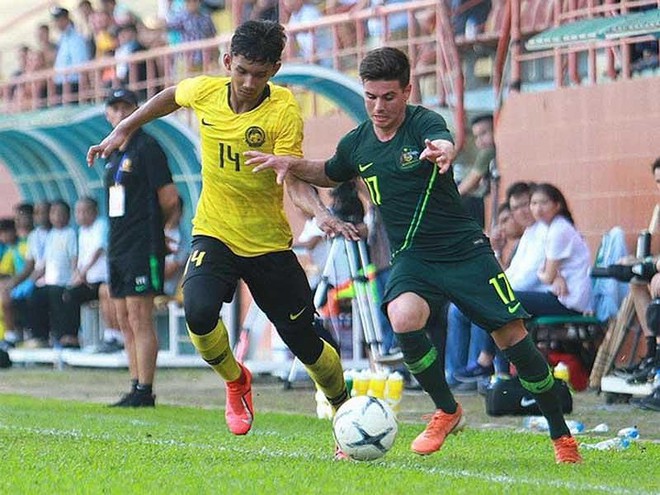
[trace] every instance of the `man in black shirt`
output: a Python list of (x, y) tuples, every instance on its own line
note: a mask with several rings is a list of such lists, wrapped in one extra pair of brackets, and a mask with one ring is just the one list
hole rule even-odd
[[(131, 392), (123, 396), (121, 400), (112, 405), (122, 407), (153, 407), (155, 403), (152, 387), (155, 372), (158, 344), (152, 316), (154, 296), (162, 292), (163, 288), (165, 247), (164, 224), (177, 206), (178, 196), (162, 147), (149, 135), (139, 128), (131, 137), (124, 150), (118, 150), (108, 157), (105, 169), (105, 185), (108, 192), (108, 211), (110, 223), (108, 254), (110, 290), (117, 318), (124, 337), (132, 385)], [(124, 89), (117, 89), (112, 92), (106, 103), (106, 118), (114, 128), (137, 109), (137, 98), (134, 92)]]

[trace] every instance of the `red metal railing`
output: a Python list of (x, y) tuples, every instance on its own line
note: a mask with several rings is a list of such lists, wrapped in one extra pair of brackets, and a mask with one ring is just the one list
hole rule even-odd
[[(457, 145), (463, 145), (463, 126), (458, 122), (464, 122), (462, 69), (452, 30), (449, 10), (443, 1), (431, 0), (409, 2), (361, 10), (356, 12), (327, 16), (314, 23), (286, 26), (290, 40), (285, 51), (285, 61), (299, 63), (324, 63), (345, 73), (357, 75), (357, 67), (368, 50), (377, 46), (395, 46), (407, 51), (411, 61), (413, 90), (411, 101), (447, 106), (454, 110)], [(217, 74), (223, 71), (218, 62), (218, 54), (226, 51), (230, 38), (228, 34), (213, 39), (156, 48), (120, 59), (111, 57), (96, 60), (76, 67), (25, 74), (0, 84), (0, 113), (15, 113), (71, 103), (100, 103), (105, 98), (108, 88), (120, 84), (115, 71), (117, 64), (126, 63), (129, 67), (127, 85), (148, 98), (164, 87), (174, 84), (183, 78), (198, 74)], [(306, 60), (296, 51), (295, 37), (300, 34), (311, 33), (317, 40), (324, 30), (331, 33), (332, 45), (323, 49), (314, 46), (310, 59)], [(390, 17), (398, 14), (407, 16), (407, 28), (405, 32), (393, 33), (389, 26)], [(436, 28), (430, 32), (421, 32), (417, 18), (434, 15)], [(421, 50), (433, 50), (435, 55), (433, 63), (418, 63)], [(369, 36), (367, 29), (367, 23), (380, 22), (382, 32), (377, 36)], [(354, 33), (354, 43), (348, 44), (340, 37), (342, 30)], [(70, 83), (56, 84), (56, 80), (66, 79), (65, 75), (78, 79), (77, 86)], [(201, 65), (193, 65), (193, 54), (201, 50), (203, 57)]]

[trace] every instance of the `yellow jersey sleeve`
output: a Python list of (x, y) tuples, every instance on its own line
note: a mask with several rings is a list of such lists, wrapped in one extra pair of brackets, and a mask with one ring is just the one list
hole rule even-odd
[(202, 166), (202, 190), (193, 221), (193, 234), (215, 237), (223, 242), (235, 253), (241, 256), (255, 256), (288, 249), (292, 246), (292, 234), (283, 208), (283, 186), (276, 184), (276, 174), (270, 170), (254, 174), (251, 167), (245, 165), (245, 152), (251, 150), (302, 157), (303, 122), (300, 110), (290, 90), (269, 84), (267, 97), (255, 108), (247, 112), (235, 114), (229, 105), (230, 78), (202, 76), (181, 81), (177, 86), (175, 96), (177, 104), (193, 109), (199, 123)]

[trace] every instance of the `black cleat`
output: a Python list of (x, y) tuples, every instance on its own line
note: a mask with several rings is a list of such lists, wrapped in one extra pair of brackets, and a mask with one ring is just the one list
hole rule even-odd
[(130, 392), (130, 393), (123, 395), (121, 399), (117, 402), (108, 407), (155, 407), (155, 395), (152, 394), (142, 393), (135, 391)]

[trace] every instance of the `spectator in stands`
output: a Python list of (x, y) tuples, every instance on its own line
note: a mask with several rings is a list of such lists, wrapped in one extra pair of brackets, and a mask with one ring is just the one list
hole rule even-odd
[[(111, 28), (112, 24), (112, 20), (106, 11), (98, 11), (93, 14), (91, 19), (95, 46), (95, 55), (96, 59), (101, 59), (113, 56), (118, 45), (118, 41)], [(101, 77), (104, 84), (109, 87), (112, 85), (115, 74), (115, 66), (110, 66), (103, 70)]]
[(50, 212), (50, 220), (52, 227), (46, 236), (43, 272), (47, 297), (46, 311), (49, 317), (52, 345), (75, 348), (79, 347), (78, 336), (79, 321), (75, 321), (76, 311), (75, 304), (69, 299), (63, 297), (67, 287), (71, 285), (75, 269), (77, 265), (77, 239), (75, 230), (69, 225), (70, 219), (70, 206), (64, 200), (56, 200), (51, 203)]
[(489, 234), (490, 241), (496, 256), (504, 269), (508, 268), (512, 260), (524, 231), (525, 227), (517, 222), (513, 215), (509, 202), (504, 202), (498, 208), (497, 220), (494, 227)]
[(491, 9), (491, 1), (487, 0), (476, 2), (472, 0), (451, 0), (452, 18), (452, 23), (455, 35), (460, 37), (464, 36), (469, 39), (474, 39), (478, 33), (483, 32), (483, 26), (487, 19)]
[(575, 228), (572, 216), (564, 196), (556, 186), (548, 183), (541, 183), (532, 188), (530, 207), (535, 220), (546, 227), (547, 231), (543, 239), (543, 261), (537, 272), (538, 280), (551, 289), (546, 291), (517, 291), (518, 299), (532, 316), (551, 315), (577, 315), (590, 312), (592, 308), (590, 271), (592, 262), (589, 249), (581, 234)]
[(279, 0), (245, 0), (243, 3), (243, 11), (242, 20), (262, 20), (279, 21)]
[[(417, 60), (416, 71), (418, 74), (419, 92), (423, 101), (434, 96), (438, 96), (438, 84), (435, 66), (437, 49), (435, 40), (420, 43), (417, 47)], [(437, 22), (435, 9), (427, 9), (416, 13), (416, 19), (419, 26), (421, 36), (435, 36)]]
[[(636, 277), (630, 281), (630, 292), (632, 296), (637, 318), (642, 329), (646, 345), (646, 352), (641, 362), (628, 369), (614, 371), (619, 375), (625, 377), (632, 382), (646, 382), (660, 364), (660, 338), (655, 330), (649, 326), (646, 316), (652, 297), (658, 297), (658, 294), (652, 294), (652, 289), (658, 289), (658, 280), (654, 277), (655, 285)], [(657, 191), (660, 192), (660, 156), (650, 165)], [(650, 230), (654, 240), (660, 236), (660, 219), (654, 215), (655, 223)], [(618, 261), (622, 264), (632, 265), (644, 261), (634, 256), (630, 256)], [(657, 243), (653, 243), (652, 249), (657, 247)], [(660, 256), (656, 253), (655, 258), (660, 260)], [(651, 255), (652, 253), (643, 253), (639, 253), (643, 255)]]
[(18, 67), (11, 75), (13, 78), (21, 76), (25, 74), (28, 59), (31, 49), (28, 45), (20, 45), (17, 51), (17, 61)]
[[(185, 0), (185, 10), (173, 16), (168, 15), (167, 22), (167, 29), (180, 31), (183, 42), (188, 42), (202, 40), (212, 38), (216, 36), (216, 29), (212, 19), (209, 15), (201, 11), (201, 0)], [(193, 51), (190, 55), (189, 64), (193, 70), (200, 70), (204, 65), (204, 60), (206, 57), (206, 64), (211, 63), (217, 60), (217, 49), (210, 48), (203, 51), (199, 50)]]
[[(91, 59), (88, 43), (75, 28), (73, 23), (70, 19), (68, 10), (60, 7), (54, 7), (51, 11), (51, 15), (55, 21), (57, 27), (61, 34), (59, 39), (58, 48), (54, 64), (56, 70), (68, 68), (85, 63)], [(63, 95), (63, 101), (64, 103), (77, 101), (77, 95), (79, 88), (80, 78), (80, 74), (74, 72), (65, 74), (57, 73), (54, 78), (57, 95)]]
[(75, 219), (79, 227), (78, 234), (78, 252), (77, 265), (69, 287), (65, 294), (65, 298), (69, 298), (74, 304), (76, 312), (75, 321), (80, 322), (80, 305), (92, 301), (98, 300), (102, 319), (105, 323), (104, 342), (99, 350), (105, 352), (123, 349), (123, 342), (110, 297), (108, 286), (107, 248), (107, 223), (98, 216), (98, 204), (92, 197), (83, 197), (75, 205)]
[[(329, 15), (349, 13), (357, 11), (364, 8), (366, 0), (327, 0), (325, 3), (325, 13)], [(355, 22), (348, 22), (337, 25), (337, 41), (339, 50), (343, 50), (355, 47), (357, 42), (357, 32)], [(342, 65), (353, 68), (355, 67), (354, 63), (355, 57), (345, 57)], [(351, 61), (352, 65), (348, 65), (347, 61)]]
[(56, 58), (57, 50), (57, 44), (51, 41), (50, 32), (50, 26), (47, 24), (40, 24), (37, 29), (37, 49), (43, 53), (45, 64), (45, 68), (49, 68), (53, 67)]
[[(31, 82), (20, 87), (20, 97), (23, 101), (23, 108), (27, 109), (38, 108), (44, 106), (47, 95), (47, 86), (45, 80)], [(44, 54), (41, 50), (31, 50), (29, 54), (26, 69), (26, 74), (31, 74), (46, 69)]]
[[(156, 141), (137, 126), (123, 144), (125, 149), (107, 155), (105, 182), (108, 193), (108, 211), (110, 219), (110, 235), (108, 248), (110, 291), (128, 355), (131, 390), (112, 406), (121, 407), (155, 407), (153, 387), (158, 349), (158, 342), (153, 320), (154, 296), (162, 292), (166, 248), (163, 227), (169, 220), (178, 203), (178, 193), (171, 176), (165, 153)], [(137, 94), (125, 89), (115, 89), (106, 101), (106, 118), (115, 129), (138, 109)]]
[(88, 0), (83, 0), (79, 2), (77, 10), (79, 19), (78, 30), (82, 37), (87, 41), (89, 50), (90, 58), (94, 58), (96, 55), (96, 50), (92, 20), (95, 12), (90, 1)]
[(145, 47), (138, 41), (137, 27), (133, 24), (128, 24), (119, 26), (117, 34), (118, 42), (118, 46), (115, 52), (115, 58), (118, 60), (115, 68), (116, 77), (122, 85), (126, 86), (130, 83), (141, 82), (145, 81), (147, 76), (146, 71), (146, 61), (130, 63), (122, 60), (126, 57), (138, 52), (144, 51)]
[(471, 127), (476, 147), (478, 151), (474, 163), (468, 167), (458, 164), (454, 167), (454, 178), (458, 186), (458, 190), (465, 208), (483, 228), (485, 223), (484, 197), (488, 194), (490, 173), (495, 166), (496, 152), (494, 138), (493, 118), (492, 114), (483, 114), (474, 118), (471, 123)]
[[(333, 43), (332, 38), (332, 32), (327, 28), (323, 28), (312, 31), (298, 32), (295, 36), (295, 41), (298, 48), (298, 52), (296, 56), (302, 58), (305, 63), (314, 63), (331, 68), (332, 66), (331, 52)], [(319, 20), (323, 17), (322, 13), (318, 6), (308, 0), (284, 0), (283, 4), (290, 16), (289, 15), (288, 26), (294, 26)]]
[[(375, 17), (367, 21), (369, 33), (369, 44), (373, 46), (379, 46), (388, 43), (407, 39), (409, 28), (408, 15), (406, 11), (387, 15), (387, 33), (380, 17)], [(388, 6), (401, 3), (404, 3), (408, 0), (366, 0), (362, 0), (366, 7), (371, 7)], [(406, 52), (407, 48), (405, 43), (399, 47)]]
[(10, 344), (13, 345), (22, 340), (22, 334), (16, 324), (15, 316), (15, 307), (13, 303), (12, 291), (18, 284), (18, 276), (23, 270), (27, 248), (27, 243), (23, 240), (19, 240), (16, 231), (14, 219), (6, 218), (0, 221), (0, 242), (3, 246), (3, 253), (0, 259), (0, 291), (2, 319), (2, 325), (4, 332), (4, 340)]

